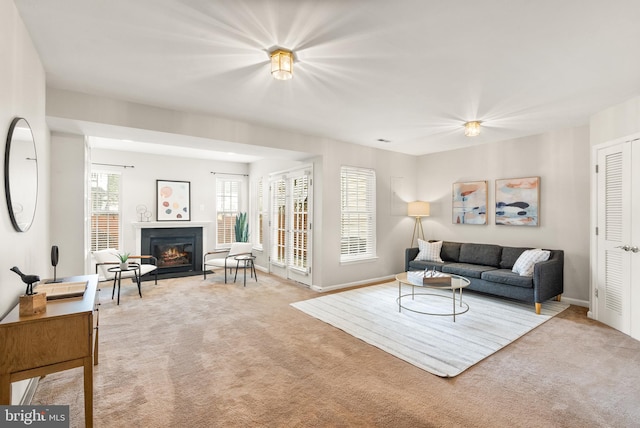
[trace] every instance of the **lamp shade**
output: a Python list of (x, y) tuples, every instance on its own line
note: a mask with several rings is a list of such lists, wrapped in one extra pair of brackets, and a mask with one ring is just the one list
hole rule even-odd
[(420, 201), (408, 202), (408, 216), (415, 217), (424, 217), (430, 215), (430, 206), (429, 202)]
[(274, 78), (278, 80), (288, 80), (292, 78), (293, 72), (293, 56), (292, 52), (280, 49), (274, 51), (270, 54), (271, 60), (271, 73)]

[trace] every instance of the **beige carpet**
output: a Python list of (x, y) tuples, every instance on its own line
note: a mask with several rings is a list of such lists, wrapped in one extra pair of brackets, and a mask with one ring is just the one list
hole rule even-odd
[[(640, 416), (638, 405), (640, 378), (640, 342), (585, 317), (585, 309), (572, 307), (453, 379), (439, 378), (291, 307), (290, 303), (319, 296), (315, 291), (260, 273), (260, 283), (248, 282), (246, 289), (240, 284), (221, 284), (221, 276), (174, 279), (143, 283), (143, 299), (138, 298), (134, 285), (124, 286), (119, 308), (110, 299), (110, 288), (104, 288), (100, 320), (101, 363), (95, 368), (95, 427), (513, 427), (637, 427)], [(82, 371), (76, 369), (47, 376), (40, 384), (33, 404), (71, 404), (72, 427), (83, 426)]]
[[(437, 316), (424, 314), (444, 314), (453, 312), (450, 290), (416, 288), (414, 298), (407, 295), (403, 300), (403, 306), (419, 313), (408, 310), (398, 311), (398, 282), (391, 282), (331, 294), (295, 303), (292, 306), (433, 374), (443, 377), (454, 377), (568, 308), (568, 304), (555, 301), (545, 302), (540, 315), (535, 313), (534, 305), (475, 293), (463, 293), (464, 307), (456, 303), (456, 312), (462, 312), (467, 308), (466, 312), (457, 316), (455, 322), (451, 316)], [(403, 294), (411, 293), (411, 287), (404, 286)]]

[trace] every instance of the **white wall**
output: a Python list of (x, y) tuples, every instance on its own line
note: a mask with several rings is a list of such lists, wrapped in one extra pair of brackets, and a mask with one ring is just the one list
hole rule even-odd
[(12, 0), (0, 0), (0, 48), (3, 64), (0, 68), (0, 127), (3, 154), (9, 125), (14, 117), (19, 116), (26, 118), (33, 130), (38, 158), (39, 190), (34, 223), (27, 232), (19, 233), (14, 230), (11, 223), (5, 198), (1, 197), (0, 228), (2, 243), (0, 250), (0, 259), (3, 263), (0, 269), (0, 316), (4, 316), (18, 301), (18, 296), (24, 292), (20, 278), (8, 269), (15, 265), (19, 267), (23, 272), (37, 274), (43, 277), (50, 275), (49, 259), (49, 197), (48, 193), (49, 181), (49, 136), (45, 121), (45, 75), (41, 62)]
[[(589, 186), (590, 156), (589, 131), (588, 127), (578, 127), (530, 137), (422, 156), (419, 162), (419, 199), (431, 202), (431, 216), (424, 220), (425, 233), (428, 239), (440, 239), (462, 242), (489, 243), (512, 246), (540, 247), (565, 250), (565, 265), (564, 269), (565, 291), (563, 298), (570, 302), (588, 306), (589, 294)], [(495, 226), (495, 179), (541, 176), (540, 227), (510, 226)], [(452, 184), (456, 182), (487, 180), (489, 189), (488, 216), (488, 225), (464, 225), (452, 224)]]
[[(13, 266), (18, 266), (23, 272), (47, 277), (50, 273), (49, 258), (50, 241), (49, 236), (49, 135), (45, 120), (45, 74), (37, 53), (12, 0), (0, 0), (0, 50), (2, 61), (0, 68), (0, 134), (4, 153), (7, 132), (12, 119), (17, 116), (26, 118), (33, 131), (38, 159), (39, 189), (34, 223), (27, 232), (19, 233), (14, 230), (10, 220), (5, 197), (0, 198), (0, 235), (1, 239), (0, 252), (0, 318), (4, 316), (18, 301), (18, 296), (24, 292), (24, 287), (19, 277), (9, 270)], [(26, 386), (25, 381), (13, 385), (13, 400), (14, 404), (21, 398)], [(4, 182), (0, 187), (4, 190)]]

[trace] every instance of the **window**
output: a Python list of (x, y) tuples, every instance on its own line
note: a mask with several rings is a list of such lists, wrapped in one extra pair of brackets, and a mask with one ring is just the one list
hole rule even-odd
[(256, 232), (256, 242), (254, 242), (257, 248), (262, 248), (263, 244), (263, 223), (265, 216), (263, 210), (264, 210), (263, 197), (263, 178), (260, 178), (257, 183), (256, 194), (256, 224), (254, 229)]
[(118, 173), (100, 172), (91, 172), (91, 180), (91, 251), (95, 251), (110, 248), (119, 249), (120, 235), (120, 191), (121, 175)]
[(272, 224), (271, 251), (271, 263), (284, 266), (286, 262), (286, 181), (283, 179), (278, 179), (271, 182), (272, 189), (271, 220)]
[(346, 262), (367, 259), (376, 257), (376, 247), (375, 243), (376, 233), (376, 226), (375, 209), (376, 205), (375, 190), (376, 183), (375, 170), (343, 166), (341, 170), (341, 253), (340, 262)]
[(236, 216), (239, 211), (240, 190), (242, 181), (235, 179), (218, 178), (216, 184), (217, 231), (217, 245), (223, 245), (235, 242), (235, 222)]

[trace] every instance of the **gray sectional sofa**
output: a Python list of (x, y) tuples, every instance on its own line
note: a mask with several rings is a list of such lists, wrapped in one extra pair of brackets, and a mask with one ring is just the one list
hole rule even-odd
[(405, 271), (416, 270), (433, 269), (447, 273), (458, 274), (471, 280), (468, 289), (503, 297), (511, 298), (535, 304), (536, 313), (540, 313), (542, 303), (554, 297), (558, 300), (563, 292), (563, 276), (564, 254), (563, 250), (550, 250), (550, 255), (547, 261), (535, 263), (533, 276), (521, 276), (511, 270), (519, 256), (526, 250), (531, 248), (510, 247), (488, 244), (462, 243), (443, 241), (440, 255), (443, 262), (414, 260), (419, 252), (418, 248), (408, 248), (405, 252)]

